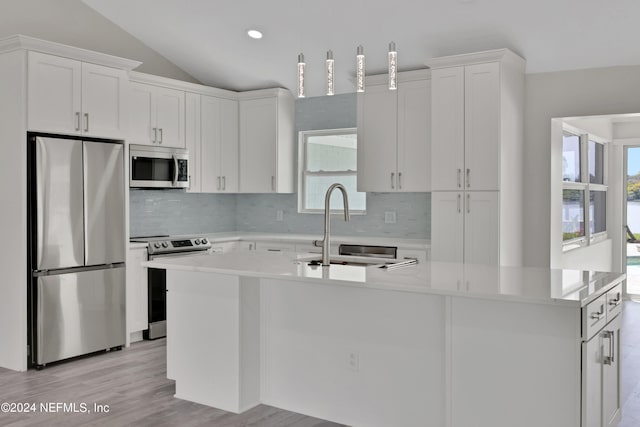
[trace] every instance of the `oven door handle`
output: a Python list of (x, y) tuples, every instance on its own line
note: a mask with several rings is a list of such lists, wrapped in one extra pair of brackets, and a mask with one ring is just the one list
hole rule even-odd
[(178, 162), (177, 158), (175, 154), (172, 154), (172, 158), (174, 163), (174, 169), (173, 186), (177, 186), (178, 176)]

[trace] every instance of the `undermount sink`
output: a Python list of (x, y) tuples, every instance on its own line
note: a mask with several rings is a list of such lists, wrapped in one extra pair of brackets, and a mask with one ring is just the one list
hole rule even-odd
[[(365, 257), (355, 256), (347, 255), (349, 256), (333, 255), (330, 258), (330, 263), (336, 265), (363, 266), (369, 266), (376, 265), (380, 266), (397, 262), (402, 260), (391, 258)], [(297, 260), (299, 261), (307, 263), (312, 266), (316, 265), (320, 266), (322, 262), (322, 258), (318, 255), (313, 257)]]

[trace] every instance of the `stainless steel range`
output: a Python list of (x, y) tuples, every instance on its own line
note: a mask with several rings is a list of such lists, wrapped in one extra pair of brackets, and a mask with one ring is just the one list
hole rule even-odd
[[(149, 260), (165, 257), (186, 256), (196, 256), (207, 255), (212, 246), (208, 239), (204, 237), (150, 236), (152, 237), (141, 237), (131, 238), (131, 242), (143, 242), (148, 243), (147, 251)], [(149, 325), (148, 330), (143, 333), (144, 338), (150, 340), (160, 338), (166, 336), (166, 270), (162, 269), (148, 268), (148, 311)]]

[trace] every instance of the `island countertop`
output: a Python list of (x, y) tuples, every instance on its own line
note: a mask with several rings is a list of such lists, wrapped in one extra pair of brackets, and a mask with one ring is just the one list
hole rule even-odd
[(309, 265), (308, 260), (317, 259), (317, 254), (286, 252), (277, 253), (248, 251), (236, 251), (231, 253), (202, 256), (161, 258), (143, 263), (145, 267), (204, 272), (332, 285), (396, 291), (515, 301), (543, 304), (557, 304), (578, 307), (584, 306), (624, 279), (626, 275), (619, 273), (522, 267), (506, 267), (452, 263), (428, 262), (394, 270), (386, 270), (378, 265), (362, 266), (333, 264), (329, 267)]

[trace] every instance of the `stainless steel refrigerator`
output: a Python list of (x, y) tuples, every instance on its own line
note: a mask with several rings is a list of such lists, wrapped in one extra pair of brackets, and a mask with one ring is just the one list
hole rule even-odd
[(98, 140), (86, 140), (28, 135), (29, 178), (28, 193), (29, 227), (29, 261), (31, 272), (28, 293), (29, 297), (30, 365), (39, 369), (48, 363), (98, 351), (119, 348), (125, 344), (125, 277), (124, 148), (122, 143)]

